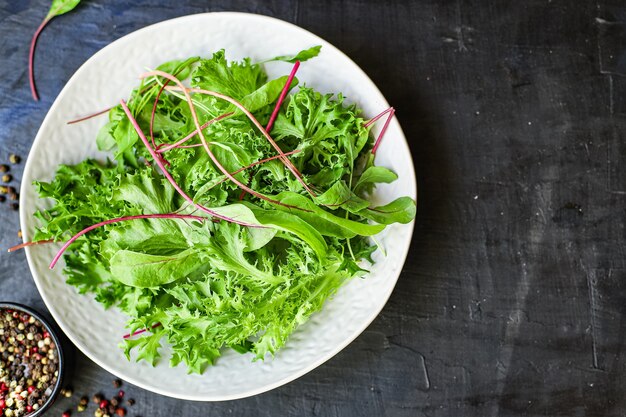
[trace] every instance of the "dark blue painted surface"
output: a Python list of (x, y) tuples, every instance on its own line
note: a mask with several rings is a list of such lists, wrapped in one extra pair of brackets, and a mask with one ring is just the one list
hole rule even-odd
[[(625, 252), (626, 147), (623, 134), (626, 111), (626, 5), (621, 1), (443, 1), (430, 0), (382, 2), (373, 0), (319, 1), (256, 0), (214, 1), (85, 1), (73, 12), (54, 20), (43, 33), (37, 49), (36, 72), (42, 102), (31, 101), (26, 66), (30, 37), (47, 10), (49, 1), (0, 1), (0, 162), (13, 152), (26, 156), (45, 113), (71, 74), (96, 51), (121, 36), (152, 23), (192, 13), (229, 10), (266, 14), (299, 24), (336, 44), (367, 71), (395, 107), (413, 151), (420, 188), (419, 214), (411, 254), (396, 289), (384, 311), (362, 336), (322, 367), (284, 387), (246, 400), (212, 404), (200, 404), (167, 399), (130, 386), (126, 391), (138, 400), (130, 415), (153, 416), (557, 416), (626, 416), (624, 348), (626, 291)], [(23, 254), (0, 254), (0, 298), (44, 307), (29, 274)], [(79, 354), (74, 382), (76, 398), (59, 402), (50, 416), (77, 403), (77, 396), (102, 391), (112, 395), (111, 376)], [(0, 203), (0, 249), (17, 243), (18, 217)]]

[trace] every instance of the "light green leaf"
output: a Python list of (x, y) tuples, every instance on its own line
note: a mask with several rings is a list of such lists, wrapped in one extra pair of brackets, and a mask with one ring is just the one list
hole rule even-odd
[(354, 193), (359, 194), (363, 191), (370, 191), (376, 183), (390, 183), (394, 181), (398, 178), (397, 174), (387, 168), (383, 167), (376, 166), (372, 166), (367, 168), (359, 178), (354, 188)]
[(52, 18), (66, 13), (74, 9), (80, 2), (80, 0), (53, 0), (49, 11), (46, 17), (46, 21)]
[(401, 197), (386, 205), (367, 209), (360, 211), (360, 215), (381, 224), (403, 223), (404, 224), (408, 223), (414, 219), (416, 214), (416, 204), (414, 200), (409, 197)]
[(326, 211), (318, 206), (307, 197), (291, 192), (283, 192), (277, 196), (282, 203), (298, 207), (308, 211), (286, 208), (281, 206), (277, 206), (278, 209), (289, 212), (299, 217), (311, 225), (321, 234), (327, 236), (334, 236), (344, 238), (351, 238), (357, 235), (366, 236), (372, 236), (384, 230), (385, 225), (375, 225), (353, 221), (345, 218), (340, 217)]
[(176, 254), (166, 256), (160, 255), (151, 255), (133, 251), (123, 250), (118, 251), (110, 260), (112, 274), (118, 281), (130, 286), (142, 288), (152, 288), (159, 287), (185, 277), (203, 265), (205, 259), (197, 249), (191, 248)]
[(295, 55), (289, 55), (277, 56), (271, 59), (262, 62), (281, 61), (290, 63), (294, 63), (297, 61), (303, 62), (318, 56), (322, 46), (318, 45), (301, 51)]
[(342, 208), (352, 213), (358, 212), (369, 206), (369, 202), (359, 197), (349, 189), (345, 181), (342, 180), (335, 183), (325, 192), (316, 198), (316, 202), (327, 207), (332, 210)]

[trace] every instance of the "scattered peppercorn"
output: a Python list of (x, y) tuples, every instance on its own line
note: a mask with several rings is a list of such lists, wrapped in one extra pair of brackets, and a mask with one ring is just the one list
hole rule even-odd
[(118, 397), (121, 398), (123, 398), (125, 394), (126, 393), (122, 390), (121, 389), (118, 393)]
[(16, 212), (19, 208), (19, 203), (15, 202), (11, 203), (11, 209), (15, 210)]
[(9, 199), (15, 201), (19, 199), (19, 195), (16, 193), (9, 193), (8, 195)]
[(17, 234), (18, 238), (22, 238), (23, 235), (21, 230), (18, 230)]
[(117, 407), (119, 404), (119, 398), (117, 397), (113, 397), (112, 399), (111, 397), (110, 403), (112, 406)]
[(79, 404), (77, 407), (77, 411), (80, 412), (81, 412), (85, 411), (87, 407), (86, 406), (86, 405)]
[(17, 192), (15, 188), (16, 187), (11, 186), (7, 186), (9, 187), (6, 187), (8, 195), (9, 194), (17, 194)]
[(127, 400), (127, 404), (130, 406), (133, 406), (135, 404), (135, 400), (131, 398)]
[(122, 381), (119, 379), (115, 379), (113, 382), (113, 386), (116, 388), (120, 388), (122, 385)]
[(71, 417), (71, 411), (68, 410), (62, 413), (62, 417)]
[(6, 197), (5, 195), (1, 195), (0, 193), (0, 203), (2, 203), (6, 201)]
[(8, 183), (12, 181), (12, 176), (9, 174), (4, 174), (2, 177), (2, 181), (6, 183)]
[(7, 194), (9, 191), (9, 187), (5, 186), (0, 186), (0, 194)]
[(67, 398), (69, 398), (73, 395), (73, 391), (71, 387), (66, 387), (65, 389), (61, 391), (62, 395)]
[(0, 167), (0, 173), (5, 173), (9, 171), (10, 169), (10, 167), (9, 166), (5, 164), (1, 164)]
[(97, 404), (101, 404), (99, 403), (103, 400), (103, 396), (100, 394), (95, 394), (92, 398), (92, 402), (96, 403)]
[(106, 399), (102, 399), (99, 404), (99, 408), (103, 409), (107, 407), (108, 405), (108, 401)]
[(115, 412), (118, 416), (123, 417), (126, 415), (126, 410), (124, 408), (120, 407), (118, 407), (115, 411)]
[(80, 398), (79, 405), (87, 406), (89, 401), (88, 397), (84, 396)]
[(103, 417), (103, 411), (99, 408), (95, 410), (94, 415), (96, 417)]
[(15, 164), (19, 164), (21, 160), (21, 157), (15, 154), (11, 154), (9, 157), (9, 159), (10, 163)]

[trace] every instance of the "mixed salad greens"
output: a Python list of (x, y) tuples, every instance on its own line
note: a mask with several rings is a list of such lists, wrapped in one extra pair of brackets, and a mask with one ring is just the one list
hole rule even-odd
[(377, 247), (370, 239), (391, 223), (408, 223), (415, 217), (415, 201), (404, 196), (384, 206), (373, 207), (367, 198), (377, 183), (392, 183), (398, 176), (389, 169), (373, 165), (377, 146), (370, 134), (372, 124), (387, 114), (387, 124), (394, 111), (390, 108), (371, 120), (364, 120), (356, 106), (345, 104), (343, 95), (322, 94), (307, 86), (300, 86), (294, 75), (300, 63), (319, 54), (320, 46), (296, 54), (273, 59), (295, 63), (291, 75), (268, 80), (263, 63), (227, 61), (223, 49), (208, 58), (193, 57), (185, 60), (168, 62), (145, 75), (128, 100), (108, 111), (109, 120), (96, 137), (99, 149), (111, 152), (111, 161), (88, 159), (76, 165), (60, 165), (53, 182), (35, 182), (40, 197), (55, 200), (52, 208), (35, 213), (40, 223), (33, 242), (66, 241), (51, 266), (64, 254), (66, 280), (82, 293), (91, 293), (106, 307), (115, 306), (129, 316), (129, 333), (122, 344), (127, 357), (136, 350), (136, 359), (157, 363), (163, 342), (171, 346), (171, 366), (184, 362), (190, 372), (202, 373), (228, 347), (240, 352), (252, 352), (257, 360), (276, 353), (295, 329), (317, 311), (349, 279), (367, 273), (364, 267)]

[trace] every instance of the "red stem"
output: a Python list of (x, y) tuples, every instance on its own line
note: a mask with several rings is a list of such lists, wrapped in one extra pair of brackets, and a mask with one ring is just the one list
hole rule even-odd
[[(183, 146), (179, 146), (196, 136), (199, 131), (195, 130), (184, 138), (173, 144), (164, 147), (157, 150), (158, 153), (162, 153), (174, 148), (184, 148)], [(202, 131), (203, 130), (210, 125), (219, 121), (235, 113), (234, 112), (230, 112), (221, 115), (215, 118), (208, 121), (201, 126)], [(189, 146), (188, 147), (202, 146), (202, 144), (197, 144)]]
[(387, 129), (395, 113), (395, 109), (391, 108), (385, 123), (372, 149), (372, 154), (375, 154), (378, 148)]
[(156, 148), (156, 144), (155, 144), (153, 127), (156, 111), (158, 104), (159, 99), (165, 87), (168, 83), (170, 81), (166, 81), (160, 88), (155, 98), (155, 99), (152, 110), (149, 128), (150, 137), (153, 148)]
[[(151, 141), (154, 148), (156, 148), (153, 131), (153, 126), (157, 107), (159, 99), (163, 91), (169, 82), (169, 80), (162, 84), (158, 92), (153, 105), (151, 116), (150, 124), (149, 128)], [(183, 69), (184, 68), (180, 68), (177, 72), (174, 73), (175, 76), (179, 74)]]
[[(269, 157), (250, 164), (250, 165), (240, 168), (230, 174), (235, 175), (241, 172), (253, 167), (264, 163), (273, 160), (281, 158), (281, 155), (276, 155)], [(301, 152), (300, 148), (286, 153), (283, 155), (289, 156)], [(228, 179), (224, 178), (215, 183), (211, 188), (215, 187)], [(190, 146), (196, 146), (195, 144)]]
[(150, 329), (146, 328), (124, 335), (123, 338), (126, 339), (136, 335), (141, 334), (147, 331), (155, 328), (161, 326), (161, 323), (155, 323), (149, 328)]
[(200, 221), (206, 220), (205, 217), (190, 215), (171, 214), (153, 214), (129, 216), (111, 219), (98, 223), (97, 223), (82, 230), (75, 235), (66, 242), (55, 256), (49, 266), (49, 269), (53, 269), (60, 258), (68, 247), (79, 238), (90, 231), (103, 226), (114, 223), (131, 220), (156, 218), (167, 219), (192, 219)]
[(262, 226), (256, 225), (243, 222), (224, 216), (201, 205), (196, 203), (181, 189), (164, 165), (162, 159), (150, 145), (146, 137), (132, 114), (125, 101), (121, 100), (120, 102), (123, 109), (133, 126), (154, 160), (170, 183), (183, 198), (191, 204), (202, 211), (214, 217), (244, 226), (255, 227), (264, 227)]
[(39, 101), (39, 98), (35, 83), (34, 74), (34, 56), (36, 44), (39, 36), (42, 31), (47, 24), (52, 18), (45, 18), (37, 29), (32, 38), (30, 46), (29, 59), (29, 75), (30, 87), (32, 96), (35, 101)]
[(368, 121), (362, 126), (366, 128), (368, 127), (377, 121), (386, 114), (390, 112), (390, 111), (394, 108), (390, 107), (380, 113)]
[[(278, 99), (274, 109), (268, 122), (265, 129), (269, 133), (273, 126), (274, 122), (278, 115), (281, 106), (288, 92), (292, 82), (298, 69), (300, 65), (300, 61), (296, 61), (284, 86)], [(239, 200), (243, 200), (246, 194), (244, 189), (239, 196)], [(252, 173), (250, 175), (249, 185), (252, 177)]]
[[(315, 197), (316, 195), (313, 191), (304, 181), (297, 169), (285, 155), (281, 149), (258, 121), (241, 103), (230, 97), (213, 91), (196, 88), (187, 89), (181, 84), (178, 88), (174, 87), (167, 87), (168, 90), (175, 91), (184, 91), (187, 96), (189, 92), (205, 94), (220, 98), (233, 104), (241, 110), (252, 122), (266, 138), (279, 154), (281, 160), (310, 194)], [(143, 75), (146, 76), (154, 75), (156, 72)], [(165, 74), (170, 77), (171, 75), (161, 72), (157, 75)], [(201, 134), (201, 139), (204, 140), (204, 136)]]
[(288, 92), (292, 82), (298, 69), (300, 65), (300, 61), (296, 61), (289, 76), (283, 89), (279, 97), (275, 107), (272, 113), (265, 130), (269, 133), (273, 126), (274, 122), (278, 115), (281, 106)]
[[(211, 150), (204, 136), (189, 92), (180, 81), (173, 75), (157, 70), (143, 75), (142, 78), (150, 76), (158, 75), (173, 81), (185, 95), (192, 117), (202, 143), (207, 153), (213, 162), (218, 168), (225, 175), (234, 183), (242, 189), (255, 196), (271, 203), (291, 208), (297, 208), (294, 206), (290, 206), (266, 196), (250, 188), (231, 175), (215, 156)], [(223, 98), (241, 108), (245, 112), (250, 113), (242, 105), (235, 100), (227, 96), (206, 90), (201, 90), (208, 94)], [(280, 153), (283, 155), (282, 150)], [(254, 117), (250, 114), (252, 118)]]
[(12, 247), (7, 250), (10, 253), (26, 247), (33, 246), (41, 244), (51, 243), (55, 241), (51, 239), (49, 240), (38, 241), (30, 242), (26, 242)]
[(80, 118), (72, 120), (67, 122), (68, 125), (73, 124), (75, 124), (92, 118), (106, 113), (110, 111), (114, 107), (109, 107), (109, 108), (96, 112)]

